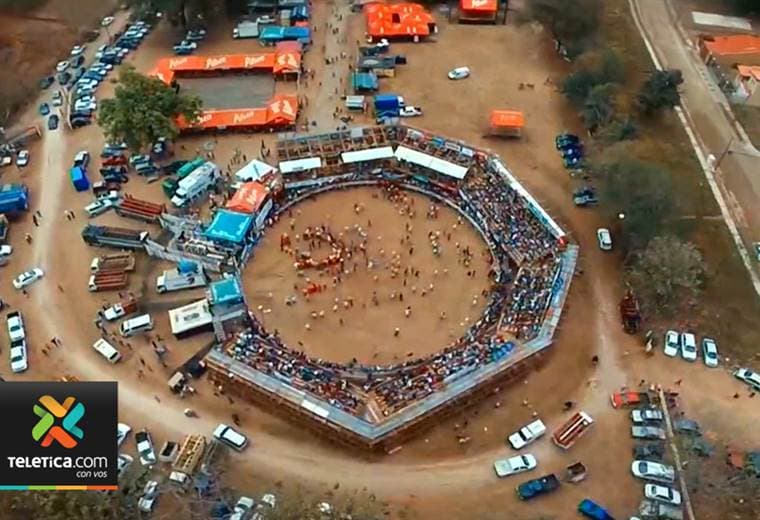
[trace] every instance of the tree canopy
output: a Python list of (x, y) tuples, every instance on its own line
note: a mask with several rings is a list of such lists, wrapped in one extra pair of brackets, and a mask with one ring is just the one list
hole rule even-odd
[(680, 100), (680, 96), (678, 88), (683, 82), (683, 78), (680, 70), (657, 70), (652, 72), (641, 88), (638, 95), (638, 102), (641, 109), (645, 114), (651, 114), (663, 108), (672, 108), (679, 104)]
[(621, 159), (615, 162), (603, 165), (599, 168), (601, 176), (601, 185), (600, 194), (610, 219), (620, 219), (622, 245), (628, 252), (643, 247), (655, 236), (660, 233), (663, 221), (671, 214), (673, 206), (673, 188), (669, 173), (653, 164), (631, 159)]
[(693, 243), (683, 241), (673, 236), (659, 236), (652, 239), (643, 251), (636, 254), (627, 272), (627, 278), (639, 298), (641, 306), (646, 314), (662, 317), (671, 317), (680, 305), (688, 304), (700, 293), (703, 284), (706, 267), (701, 254)]
[(178, 93), (175, 89), (156, 78), (148, 77), (137, 72), (132, 67), (123, 67), (120, 73), (114, 98), (102, 100), (98, 122), (111, 142), (125, 142), (132, 151), (140, 151), (162, 137), (173, 139), (178, 133), (176, 118), (180, 115), (189, 121), (195, 121), (199, 115), (202, 104), (199, 98)]
[(602, 10), (602, 2), (598, 0), (531, 0), (527, 5), (527, 17), (544, 25), (551, 33), (553, 37), (566, 44), (576, 43), (591, 37), (599, 26), (599, 21)]

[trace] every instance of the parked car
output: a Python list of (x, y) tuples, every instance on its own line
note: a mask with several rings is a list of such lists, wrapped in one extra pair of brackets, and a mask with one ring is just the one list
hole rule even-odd
[(546, 425), (539, 419), (536, 420), (519, 429), (519, 430), (508, 437), (508, 441), (514, 449), (518, 450), (531, 443), (546, 432)]
[(598, 245), (601, 250), (606, 251), (611, 251), (613, 247), (612, 237), (609, 229), (605, 228), (598, 228), (597, 231), (597, 235)]
[(648, 405), (650, 401), (648, 394), (642, 392), (628, 391), (623, 392), (616, 392), (611, 394), (610, 398), (613, 408), (619, 408)]
[(135, 439), (137, 451), (140, 458), (141, 463), (146, 466), (152, 465), (157, 462), (157, 458), (155, 452), (153, 443), (149, 433), (145, 430), (141, 430), (135, 434)]
[(70, 66), (70, 62), (67, 60), (63, 60), (59, 62), (58, 62), (56, 66), (56, 72), (61, 73), (62, 73), (67, 70)]
[(106, 27), (110, 26), (113, 22), (115, 17), (111, 16), (105, 16), (101, 21), (101, 25), (102, 27)]
[(120, 446), (126, 439), (131, 431), (131, 427), (124, 423), (117, 423), (117, 446)]
[[(91, 203), (84, 207), (84, 211), (90, 218), (98, 216), (112, 209), (116, 206), (116, 200), (115, 200), (109, 196), (105, 197), (100, 197)], [(116, 199), (118, 199), (118, 191), (117, 195)]]
[(502, 459), (494, 461), (494, 469), (498, 477), (501, 478), (531, 470), (537, 467), (537, 459), (531, 454), (524, 454), (506, 459)]
[(672, 330), (668, 330), (665, 335), (664, 348), (664, 354), (669, 357), (676, 357), (681, 349), (681, 338), (678, 332)]
[(744, 382), (752, 387), (756, 390), (760, 391), (760, 374), (756, 373), (749, 369), (745, 368), (740, 368), (733, 373), (734, 377)]
[(424, 115), (421, 108), (413, 106), (407, 106), (399, 109), (399, 117), (415, 117)]
[(653, 426), (631, 426), (631, 436), (636, 439), (657, 440), (665, 440), (666, 436), (665, 432), (662, 428)]
[(149, 480), (144, 487), (143, 495), (138, 499), (138, 508), (142, 511), (148, 513), (152, 512), (154, 506), (158, 495), (158, 482), (154, 480)]
[(0, 259), (6, 258), (10, 256), (12, 253), (13, 249), (11, 245), (6, 244), (2, 244), (1, 246), (0, 244)]
[(39, 85), (40, 89), (45, 90), (49, 88), (55, 81), (55, 80), (54, 76), (46, 76), (39, 81)]
[(254, 499), (246, 496), (241, 496), (236, 503), (232, 514), (229, 518), (229, 520), (245, 520), (254, 507), (255, 503)]
[(530, 480), (522, 483), (516, 487), (516, 493), (521, 500), (529, 500), (537, 497), (541, 495), (550, 493), (556, 490), (560, 487), (560, 481), (553, 473), (539, 478)]
[(641, 460), (648, 460), (657, 461), (661, 460), (664, 455), (664, 444), (657, 442), (650, 443), (638, 443), (634, 446), (633, 451), (634, 459)]
[(459, 80), (467, 78), (470, 76), (470, 71), (469, 67), (457, 67), (448, 72), (447, 76), (451, 80)]
[(688, 361), (696, 361), (698, 355), (697, 351), (696, 338), (693, 333), (685, 332), (681, 334), (681, 354), (683, 358)]
[(670, 466), (655, 462), (634, 460), (631, 465), (631, 470), (634, 476), (642, 479), (668, 483), (672, 483), (675, 479), (675, 469)]
[(30, 270), (22, 273), (16, 277), (13, 281), (14, 287), (18, 290), (22, 289), (30, 285), (44, 276), (44, 272), (39, 268), (34, 268)]
[(24, 167), (28, 165), (30, 159), (30, 155), (29, 151), (24, 149), (18, 152), (16, 160), (16, 165), (19, 167)]
[(82, 45), (75, 45), (72, 49), (69, 56), (74, 57), (81, 56), (85, 50), (86, 46)]
[(706, 366), (713, 368), (717, 367), (719, 363), (719, 357), (718, 353), (717, 344), (714, 339), (708, 337), (702, 338), (702, 349), (704, 362)]
[(663, 419), (663, 415), (661, 411), (657, 409), (647, 408), (637, 409), (631, 411), (631, 421), (637, 424), (648, 422), (661, 422)]
[(60, 91), (55, 91), (52, 96), (52, 105), (55, 107), (59, 107), (61, 106), (63, 101), (62, 98)]
[(50, 106), (46, 103), (41, 103), (38, 108), (38, 111), (41, 116), (45, 116), (49, 115), (50, 111)]
[(581, 142), (579, 137), (576, 135), (568, 133), (560, 133), (555, 138), (555, 145), (558, 150), (562, 150), (569, 147), (574, 147), (579, 146)]
[(70, 59), (70, 66), (73, 68), (77, 68), (82, 66), (84, 62), (84, 57), (80, 55), (81, 56), (77, 56)]
[(685, 419), (680, 419), (673, 422), (673, 428), (675, 432), (690, 435), (697, 436), (701, 436), (701, 428), (698, 422), (693, 420)]
[(13, 373), (25, 372), (28, 368), (28, 362), (26, 342), (24, 338), (11, 342), (9, 351), (10, 357), (10, 367)]
[(6, 317), (6, 323), (9, 337), (12, 342), (25, 339), (25, 329), (23, 319), (21, 313), (18, 311), (12, 311)]
[(48, 122), (48, 129), (51, 130), (55, 130), (58, 128), (59, 118), (57, 115), (54, 114), (49, 117)]
[(247, 437), (230, 426), (225, 424), (219, 424), (213, 432), (213, 438), (218, 441), (229, 446), (237, 451), (242, 451), (247, 446), (248, 442)]
[(578, 512), (593, 520), (614, 520), (614, 518), (601, 506), (589, 499), (583, 499), (578, 506)]
[(125, 454), (118, 454), (117, 465), (118, 476), (122, 476), (126, 471), (133, 461), (133, 457), (129, 455)]
[(644, 494), (646, 498), (666, 503), (677, 506), (681, 505), (681, 493), (669, 487), (655, 484), (645, 484), (644, 489)]

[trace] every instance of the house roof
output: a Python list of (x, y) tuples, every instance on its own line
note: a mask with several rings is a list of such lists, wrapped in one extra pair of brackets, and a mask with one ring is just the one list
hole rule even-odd
[(727, 36), (715, 36), (704, 40), (704, 45), (712, 54), (721, 56), (726, 55), (760, 54), (760, 37), (751, 35), (731, 35)]

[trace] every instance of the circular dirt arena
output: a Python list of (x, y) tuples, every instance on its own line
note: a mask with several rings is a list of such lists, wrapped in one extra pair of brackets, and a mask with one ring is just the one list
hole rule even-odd
[[(416, 193), (401, 191), (391, 193), (379, 187), (361, 187), (325, 193), (297, 204), (267, 231), (244, 272), (243, 280), (250, 307), (268, 330), (277, 330), (285, 343), (312, 357), (343, 363), (387, 364), (427, 355), (440, 350), (457, 338), (480, 317), (486, 303), (483, 293), (490, 288), (489, 272), (491, 255), (478, 233), (452, 209)], [(338, 242), (348, 251), (342, 272), (339, 266), (297, 269), (295, 261), (309, 257), (317, 264), (336, 252)], [(321, 226), (335, 238), (334, 244), (319, 238), (303, 239)], [(285, 234), (290, 240), (290, 251), (282, 244)]]

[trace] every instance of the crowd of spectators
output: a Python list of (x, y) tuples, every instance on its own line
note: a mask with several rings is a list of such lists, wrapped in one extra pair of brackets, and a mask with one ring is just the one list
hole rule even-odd
[[(519, 194), (496, 172), (482, 164), (473, 165), (459, 192), (442, 178), (431, 175), (431, 180), (422, 180), (417, 176), (405, 178), (405, 183), (449, 201), (462, 210), (482, 232), (494, 255), (493, 286), (484, 315), (460, 338), (434, 355), (391, 365), (365, 365), (355, 362), (344, 365), (307, 357), (304, 353), (285, 346), (277, 335), (266, 332), (253, 318), (252, 329), (240, 335), (226, 348), (229, 354), (262, 372), (308, 392), (351, 414), (362, 416), (368, 399), (372, 396), (384, 415), (388, 416), (479, 368), (499, 360), (511, 353), (515, 345), (503, 339), (502, 333), (508, 332), (524, 342), (533, 339), (539, 333), (552, 292), (552, 287), (561, 266), (558, 241), (539, 221)], [(321, 189), (317, 187), (289, 191), (275, 208), (275, 212), (286, 209), (292, 202)], [(337, 184), (377, 180), (377, 173), (368, 169), (344, 175)], [(508, 283), (513, 271), (517, 272), (512, 284)]]

